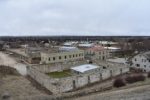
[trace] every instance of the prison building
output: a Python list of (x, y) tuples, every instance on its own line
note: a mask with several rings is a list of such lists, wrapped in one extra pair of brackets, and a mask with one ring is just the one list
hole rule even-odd
[(41, 52), (41, 63), (44, 64), (53, 63), (64, 62), (78, 60), (83, 60), (84, 58), (84, 51), (82, 50), (72, 50), (74, 51), (70, 50), (72, 51), (63, 51), (52, 53), (48, 52), (50, 53), (46, 52)]

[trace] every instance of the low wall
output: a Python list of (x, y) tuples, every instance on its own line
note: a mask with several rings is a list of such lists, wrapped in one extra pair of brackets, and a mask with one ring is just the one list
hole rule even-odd
[[(55, 79), (52, 79), (43, 73), (42, 73), (38, 70), (36, 68), (27, 66), (27, 74), (39, 83), (43, 86), (47, 88), (49, 90), (54, 93), (59, 93), (59, 91), (57, 87), (58, 84), (59, 86), (59, 80)], [(57, 85), (56, 83), (57, 81)]]
[[(29, 67), (28, 65), (27, 70), (27, 74), (29, 75), (39, 83), (55, 94), (61, 93), (64, 92), (71, 91), (71, 90), (86, 86), (87, 85), (92, 83), (99, 82), (103, 80), (105, 80), (112, 77), (112, 76), (116, 76), (127, 72), (129, 71), (129, 68), (127, 67), (123, 67), (118, 69), (112, 70), (113, 69), (109, 70), (104, 70), (101, 72), (94, 73), (90, 74), (86, 74), (74, 76), (63, 78), (52, 78), (46, 75), (45, 73), (49, 71), (46, 70), (48, 70), (54, 71), (54, 69), (52, 66), (53, 70), (51, 70), (51, 67), (49, 67), (49, 70), (48, 67), (49, 66), (41, 67), (43, 66), (38, 67), (40, 66), (31, 66)], [(60, 68), (61, 70), (61, 67), (57, 67)]]

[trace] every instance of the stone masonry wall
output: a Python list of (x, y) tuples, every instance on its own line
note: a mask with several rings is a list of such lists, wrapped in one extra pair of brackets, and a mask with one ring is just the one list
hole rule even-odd
[(107, 69), (100, 72), (90, 74), (86, 74), (74, 76), (69, 77), (65, 78), (52, 78), (46, 75), (45, 73), (46, 71), (47, 73), (46, 68), (49, 68), (47, 67), (45, 68), (44, 66), (43, 69), (42, 69), (41, 65), (39, 69), (38, 66), (29, 66), (31, 67), (27, 67), (27, 71), (28, 75), (29, 75), (38, 82), (49, 90), (55, 94), (61, 93), (64, 92), (70, 91), (74, 89), (82, 87), (95, 82), (99, 82), (103, 80), (105, 80), (111, 77), (112, 76), (116, 76), (129, 71), (129, 68), (128, 67), (124, 67), (113, 70), (112, 69), (110, 70)]

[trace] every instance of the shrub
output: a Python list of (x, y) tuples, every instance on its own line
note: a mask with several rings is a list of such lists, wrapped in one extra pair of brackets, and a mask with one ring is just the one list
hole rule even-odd
[(119, 78), (120, 79), (116, 79), (114, 82), (113, 86), (116, 87), (121, 87), (126, 85), (123, 79)]
[(140, 81), (145, 81), (146, 77), (145, 76), (141, 74), (142, 75), (138, 75), (130, 76), (126, 77), (125, 79), (127, 83), (132, 83)]
[(137, 75), (135, 78), (136, 81), (145, 81), (146, 77), (143, 75)]
[(129, 83), (134, 83), (135, 81), (133, 77), (131, 76), (127, 76), (125, 79), (126, 82)]

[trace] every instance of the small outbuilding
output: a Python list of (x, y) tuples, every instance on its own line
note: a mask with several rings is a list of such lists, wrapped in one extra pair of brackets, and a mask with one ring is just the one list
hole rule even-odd
[(85, 65), (75, 66), (77, 67), (72, 67), (71, 69), (74, 74), (81, 74), (92, 73), (96, 72), (100, 70), (100, 67), (92, 64), (83, 64)]

